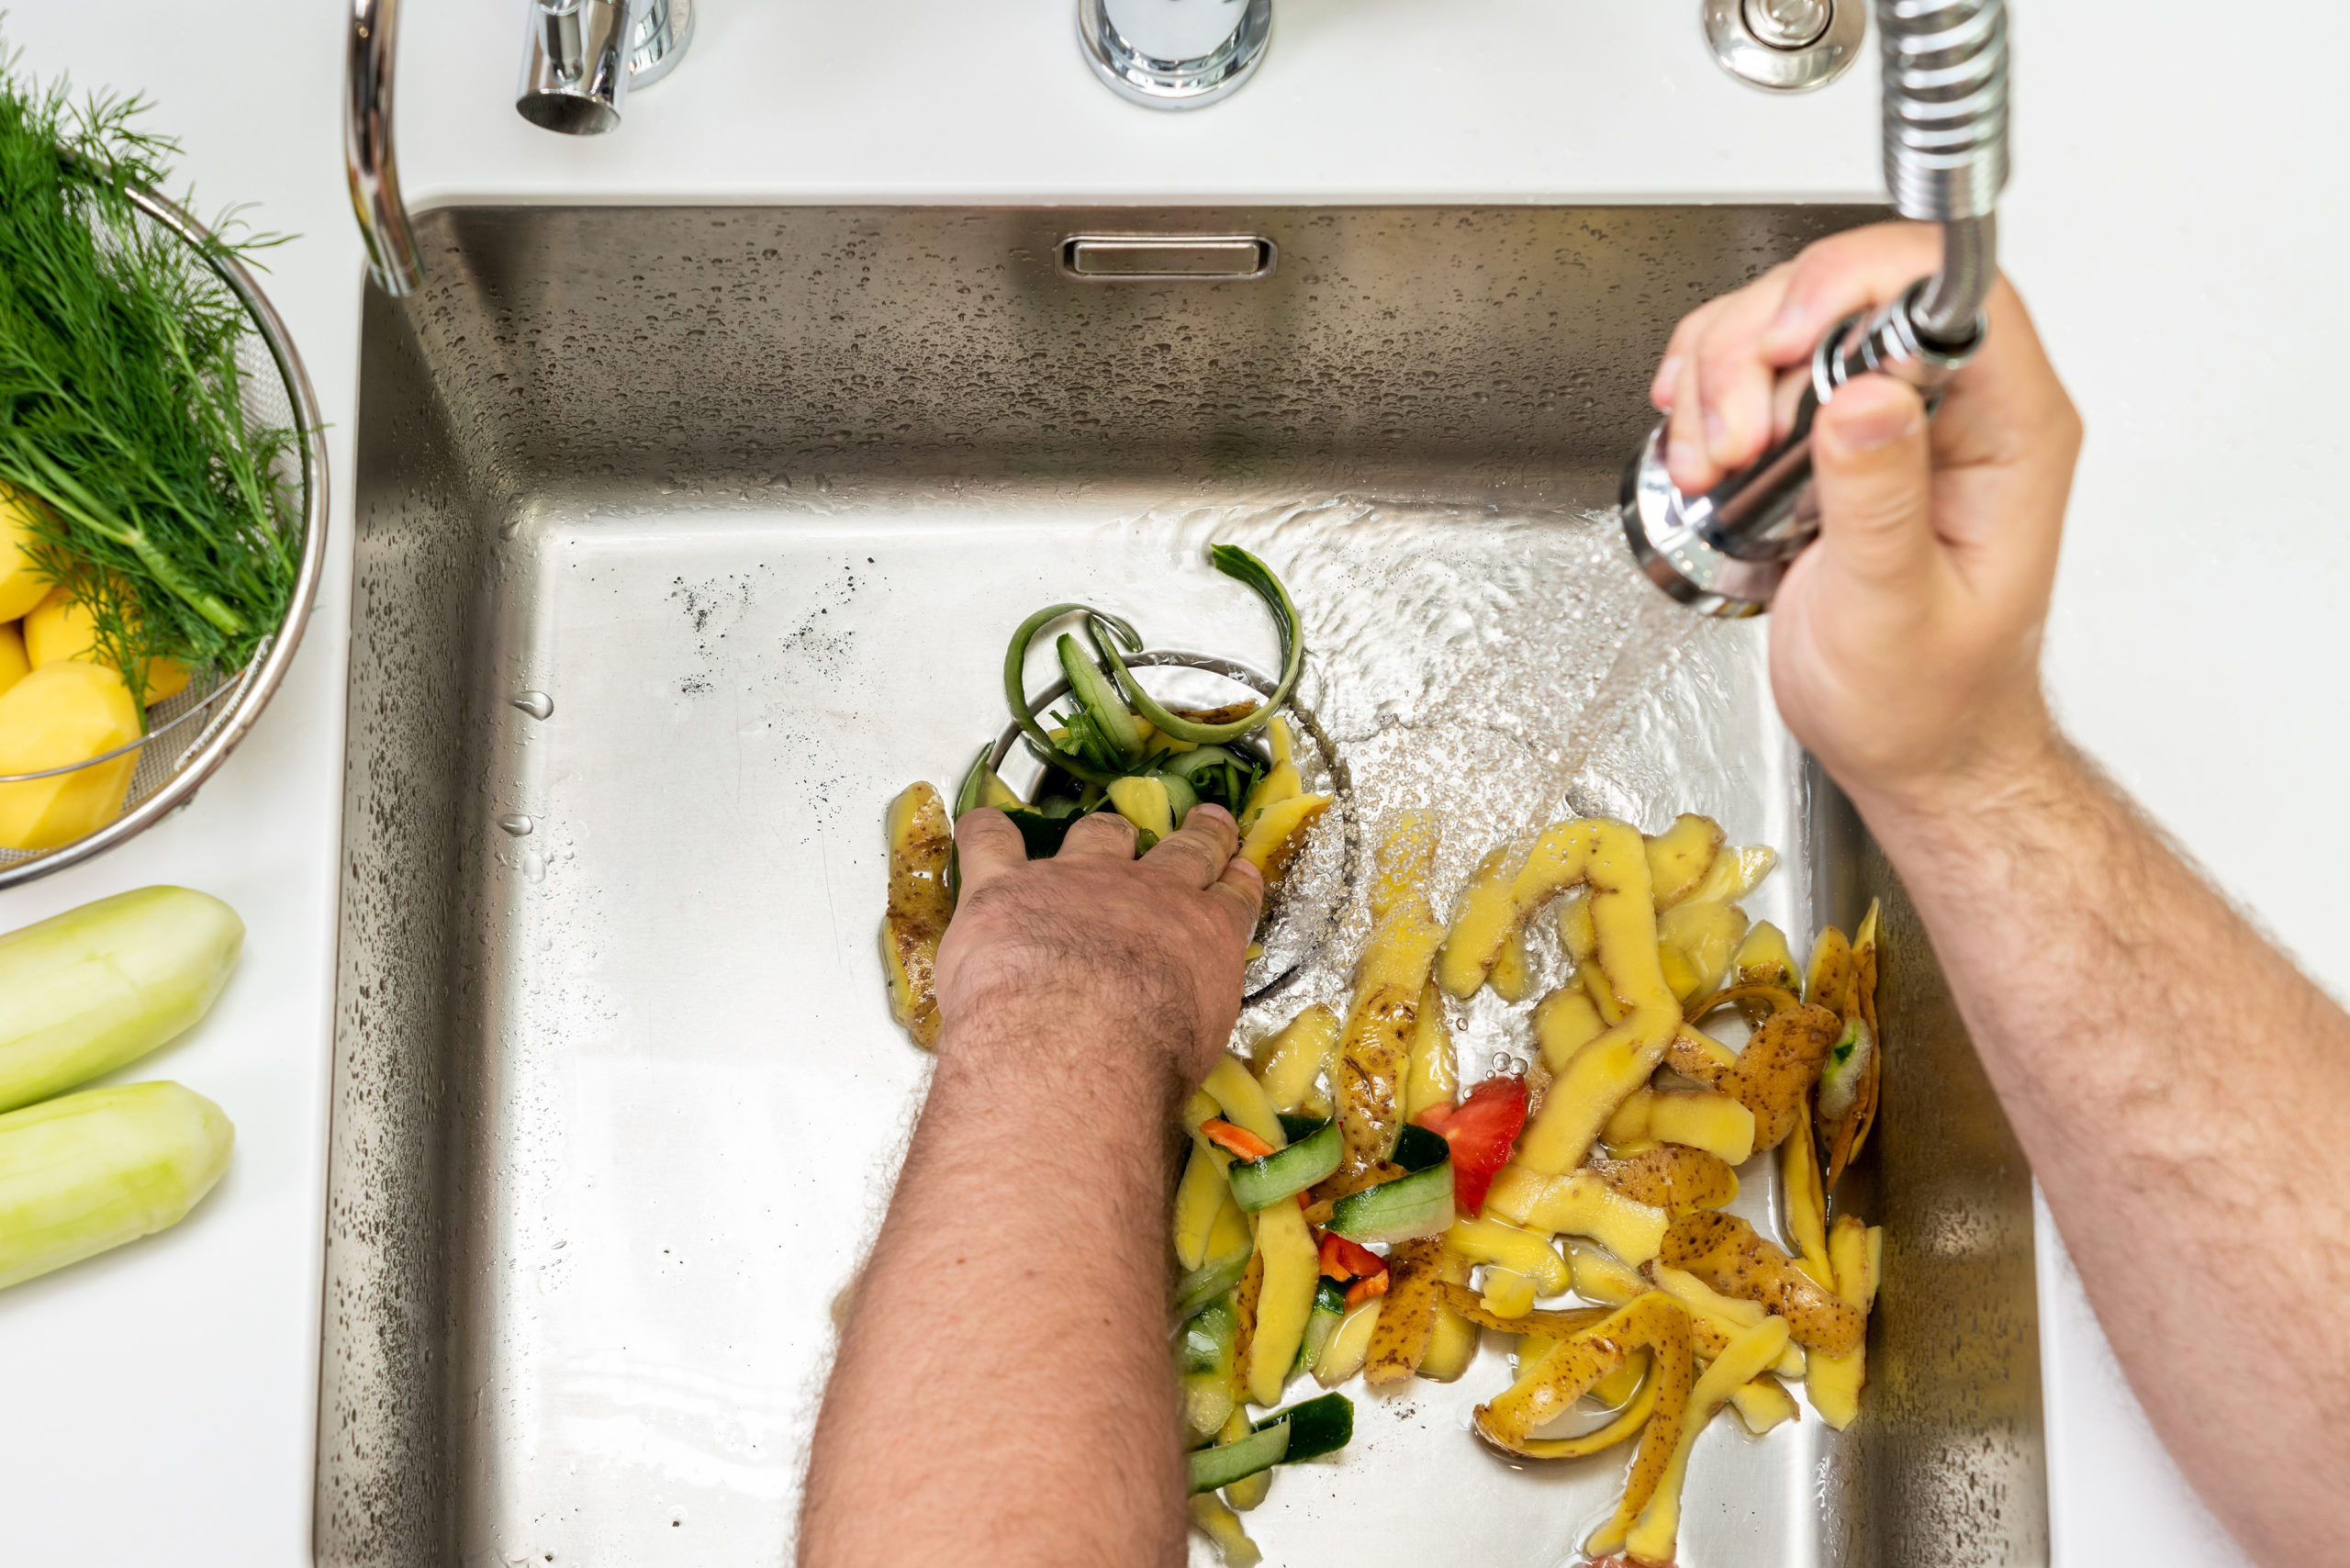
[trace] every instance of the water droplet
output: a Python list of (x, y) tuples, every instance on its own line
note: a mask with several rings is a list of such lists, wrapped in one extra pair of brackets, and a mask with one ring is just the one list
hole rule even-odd
[(542, 691), (526, 690), (511, 699), (512, 705), (534, 718), (543, 721), (550, 717), (554, 708), (550, 697)]
[(520, 854), (517, 865), (528, 882), (538, 883), (543, 880), (546, 868), (544, 859), (537, 851), (526, 850)]
[(500, 816), (497, 821), (498, 826), (507, 833), (517, 837), (528, 835), (533, 831), (535, 823), (532, 818), (526, 814), (514, 813)]

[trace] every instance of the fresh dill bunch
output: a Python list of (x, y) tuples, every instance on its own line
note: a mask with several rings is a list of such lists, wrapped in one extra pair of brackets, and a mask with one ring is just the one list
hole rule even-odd
[(282, 623), (294, 589), (300, 547), (295, 499), (274, 468), (297, 439), (290, 429), (250, 429), (241, 408), (237, 344), (253, 327), (240, 300), (206, 261), (245, 254), (281, 237), (213, 238), (202, 252), (142, 218), (126, 193), (162, 186), (177, 143), (138, 128), (142, 100), (92, 96), (75, 106), (62, 82), (42, 89), (19, 73), (17, 56), (0, 52), (0, 482), (32, 498), (35, 564), (91, 610), (99, 655), (122, 672), (143, 706), (147, 661), (157, 656), (224, 672), (241, 667)]

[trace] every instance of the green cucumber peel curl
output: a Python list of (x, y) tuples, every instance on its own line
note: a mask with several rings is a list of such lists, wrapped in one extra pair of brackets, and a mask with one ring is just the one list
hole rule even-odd
[[(1178, 717), (1144, 691), (1118, 652), (1116, 638), (1093, 635), (1094, 644), (1134, 708), (1165, 735), (1204, 745), (1237, 739), (1265, 726), (1285, 705), (1302, 672), (1305, 649), (1295, 608), (1282, 582), (1259, 558), (1238, 545), (1211, 544), (1209, 554), (1214, 568), (1252, 589), (1264, 600), (1274, 620), (1280, 644), (1281, 673), (1274, 691), (1246, 716), (1223, 724), (1207, 724)], [(1139, 650), (1129, 627), (1121, 622), (1130, 650)], [(1090, 636), (1093, 619), (1111, 620), (1088, 610)]]
[(1002, 682), (1007, 703), (1018, 728), (1046, 759), (1082, 782), (1099, 785), (1121, 774), (1097, 767), (1084, 758), (1059, 749), (1039, 722), (1035, 708), (1026, 698), (1024, 687), (1024, 659), (1033, 639), (1046, 625), (1067, 615), (1079, 614), (1100, 619), (1120, 630), (1136, 648), (1140, 641), (1130, 623), (1076, 602), (1064, 602), (1041, 609), (1021, 623), (1011, 638), (1004, 663)]

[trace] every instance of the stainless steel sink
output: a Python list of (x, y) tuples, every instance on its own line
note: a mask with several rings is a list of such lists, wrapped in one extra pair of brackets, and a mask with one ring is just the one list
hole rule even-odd
[[(1751, 907), (1799, 935), (1887, 899), (1888, 1081), (1858, 1204), (1890, 1237), (1863, 1418), (1841, 1438), (1809, 1417), (1761, 1440), (1718, 1422), (1692, 1465), (1684, 1564), (2026, 1564), (2047, 1555), (2029, 1180), (1901, 892), (1850, 812), (1771, 717), (1757, 630), (1689, 620), (1633, 582), (1601, 508), (1644, 424), (1649, 367), (1679, 313), (1869, 210), (1829, 207), (1101, 209), (469, 207), (419, 222), (430, 286), (408, 302), (370, 297), (363, 336), (355, 580), (316, 1537), (320, 1562), (372, 1568), (775, 1564), (784, 1560), (837, 1294), (880, 1213), (926, 1065), (887, 1020), (873, 935), (882, 908), (881, 804), (912, 778), (949, 781), (1003, 718), (993, 671), (1009, 625), (1036, 603), (1083, 597), (1135, 612), (1152, 640), (1264, 661), (1270, 639), (1248, 599), (1198, 564), (1206, 537), (1250, 541), (1291, 578), (1315, 650), (1305, 695), (1347, 759), (1365, 826), (1410, 803), (1448, 812), (1448, 879), (1489, 844), (1555, 810), (1708, 811), (1788, 857)], [(1249, 1524), (1277, 1565), (1356, 1561), (1368, 1547), (1438, 1563), (1560, 1564), (1619, 1484), (1620, 1458), (1521, 1470), (1480, 1450), (1461, 1423), (1507, 1376), (1498, 1343), (1459, 1383), (1363, 1400), (1362, 1438), (1337, 1464), (1284, 1477)], [(1460, 1013), (1465, 1051), (1522, 1048), (1523, 1026), (1483, 1002)], [(1344, 985), (1342, 943), (1245, 1027)], [(1763, 1213), (1774, 1186), (1759, 1163), (1746, 1201)]]

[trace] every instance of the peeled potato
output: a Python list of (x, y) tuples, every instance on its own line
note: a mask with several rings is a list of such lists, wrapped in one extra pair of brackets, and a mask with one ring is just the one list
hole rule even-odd
[[(50, 590), (25, 617), (23, 630), (28, 656), (34, 667), (69, 660), (98, 662), (94, 620), (88, 608), (62, 586)], [(192, 675), (187, 666), (169, 657), (147, 660), (144, 700), (151, 705), (180, 693), (188, 685)]]
[(4, 694), (30, 672), (31, 666), (28, 657), (19, 627), (15, 622), (0, 622), (0, 694)]
[[(67, 661), (37, 668), (0, 696), (0, 775), (32, 773), (80, 763), (138, 739), (142, 732), (140, 712), (120, 676), (110, 668), (80, 661)], [(0, 785), (0, 846), (20, 850), (48, 849), (73, 843), (118, 816), (140, 754), (132, 751), (105, 763), (50, 777)]]
[(50, 578), (36, 571), (30, 551), (33, 536), (28, 501), (6, 485), (0, 485), (0, 622), (13, 621), (28, 613), (50, 589)]

